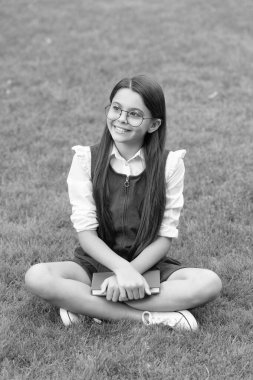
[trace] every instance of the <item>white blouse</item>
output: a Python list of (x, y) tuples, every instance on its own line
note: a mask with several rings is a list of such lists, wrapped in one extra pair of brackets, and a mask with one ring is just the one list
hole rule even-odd
[[(69, 196), (72, 207), (72, 211), (71, 220), (76, 231), (79, 232), (86, 230), (96, 230), (98, 227), (98, 223), (95, 203), (92, 192), (91, 169), (91, 152), (89, 146), (73, 146), (75, 153), (67, 180)], [(158, 235), (170, 238), (178, 238), (178, 226), (180, 214), (184, 201), (183, 195), (184, 177), (185, 169), (183, 159), (186, 153), (186, 150), (179, 150), (174, 152), (170, 151), (167, 158), (165, 170), (166, 188), (166, 205), (162, 222)], [(120, 154), (115, 145), (114, 145), (111, 152), (111, 166), (117, 172), (128, 176), (133, 175), (135, 176), (141, 173), (145, 168), (145, 162), (143, 152), (141, 148), (130, 160), (125, 160)]]

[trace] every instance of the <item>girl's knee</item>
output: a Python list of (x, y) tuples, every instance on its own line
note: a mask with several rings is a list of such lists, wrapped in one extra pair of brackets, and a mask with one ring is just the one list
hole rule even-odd
[(218, 297), (220, 293), (222, 288), (222, 284), (221, 280), (218, 275), (214, 272), (210, 270), (205, 270), (203, 273), (202, 277), (200, 280), (200, 299), (201, 297), (200, 303), (204, 304), (205, 303), (213, 300)]
[(208, 278), (210, 285), (210, 289), (214, 296), (218, 296), (220, 293), (222, 289), (222, 282), (219, 276), (214, 272), (210, 270), (208, 272)]
[(25, 282), (26, 288), (34, 294), (46, 299), (47, 299), (49, 295), (50, 286), (50, 273), (47, 267), (47, 264), (41, 263), (32, 266), (26, 273), (25, 278)]

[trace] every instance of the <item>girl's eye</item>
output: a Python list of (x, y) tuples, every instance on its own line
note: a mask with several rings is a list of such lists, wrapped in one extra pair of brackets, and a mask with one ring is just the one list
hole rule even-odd
[(128, 114), (132, 117), (137, 118), (141, 118), (142, 116), (142, 114), (140, 112), (136, 111), (132, 111)]
[(113, 105), (112, 108), (114, 111), (120, 111), (121, 110), (119, 106), (115, 105)]

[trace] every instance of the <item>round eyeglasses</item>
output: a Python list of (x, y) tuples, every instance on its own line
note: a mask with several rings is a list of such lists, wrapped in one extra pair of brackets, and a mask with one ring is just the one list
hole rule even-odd
[(154, 119), (152, 118), (143, 117), (143, 116), (141, 112), (137, 110), (126, 111), (120, 108), (119, 106), (110, 104), (112, 105), (105, 106), (105, 113), (108, 119), (113, 121), (119, 119), (122, 113), (123, 112), (121, 111), (126, 112), (126, 117), (128, 124), (134, 127), (137, 127), (141, 125), (144, 119)]

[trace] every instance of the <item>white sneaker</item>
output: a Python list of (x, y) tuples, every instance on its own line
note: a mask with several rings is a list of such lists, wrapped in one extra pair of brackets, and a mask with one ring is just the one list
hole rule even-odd
[(97, 318), (93, 318), (93, 321), (98, 324), (101, 325), (102, 325), (103, 321)]
[(69, 326), (76, 323), (80, 322), (78, 315), (64, 309), (60, 308), (60, 316), (64, 325), (67, 326)]
[(145, 325), (162, 324), (170, 327), (175, 330), (181, 330), (195, 331), (199, 328), (196, 320), (192, 314), (187, 310), (182, 311), (172, 312), (154, 312), (144, 311), (142, 315), (142, 320)]
[[(60, 308), (60, 316), (64, 325), (67, 326), (71, 326), (69, 325), (75, 324), (80, 322), (80, 319), (77, 314), (71, 312), (64, 309)], [(100, 325), (103, 323), (102, 320), (101, 320), (97, 318), (93, 318), (93, 321)]]

